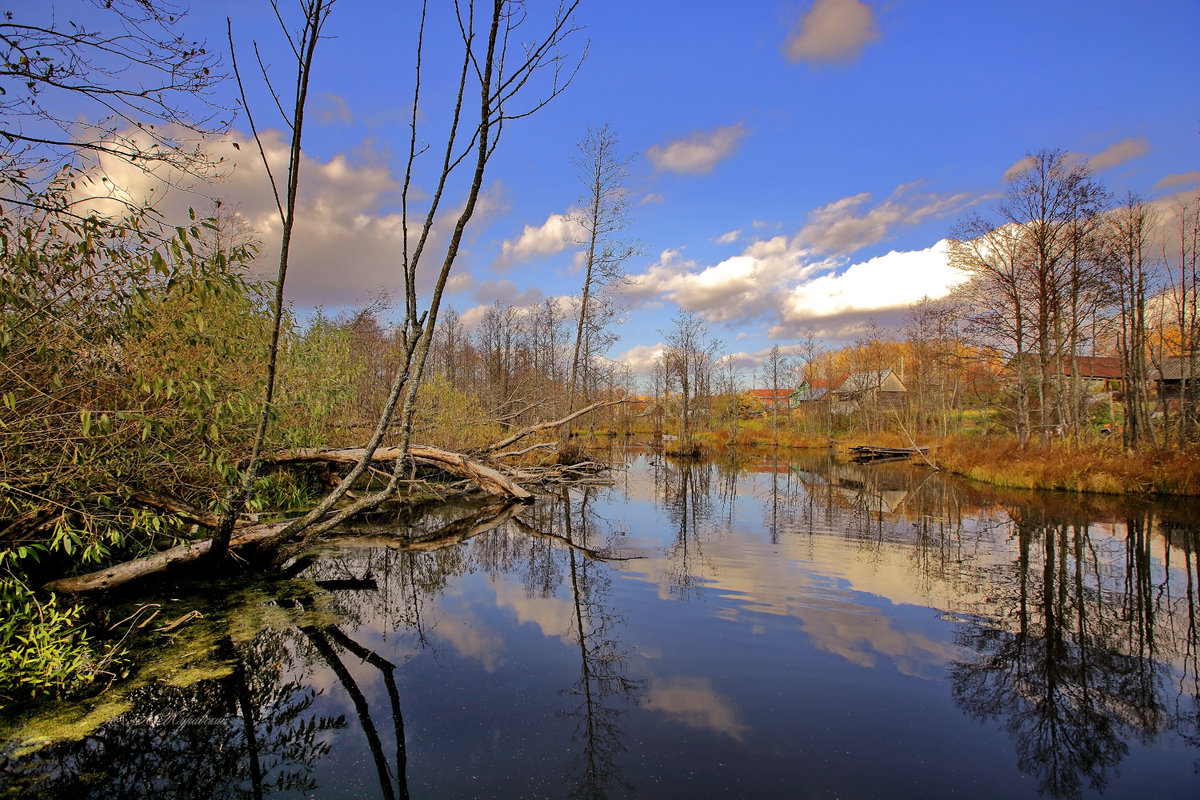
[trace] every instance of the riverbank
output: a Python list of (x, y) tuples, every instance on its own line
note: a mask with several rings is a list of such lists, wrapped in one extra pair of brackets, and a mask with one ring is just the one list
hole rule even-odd
[(972, 436), (956, 436), (933, 439), (917, 436), (915, 442), (899, 432), (845, 434), (832, 440), (825, 435), (779, 429), (777, 437), (762, 420), (740, 425), (734, 433), (724, 428), (702, 433), (697, 439), (714, 448), (772, 446), (789, 449), (815, 449), (834, 448), (847, 455), (851, 446), (868, 444), (889, 447), (931, 446), (929, 461), (939, 469), (998, 487), (1141, 496), (1153, 495), (1200, 496), (1200, 446), (1186, 451), (1147, 450), (1131, 454), (1123, 451), (1119, 441), (1101, 441), (1090, 443), (1057, 442), (1046, 445), (1032, 444), (1021, 450), (1013, 439)]
[(1159, 495), (1200, 496), (1200, 450), (1194, 448), (1189, 451), (1146, 451), (1130, 454), (1123, 452), (1118, 442), (1103, 442), (1088, 444), (1059, 443), (1045, 446), (1035, 445), (1020, 450), (1014, 441), (959, 437), (936, 442), (932, 458), (940, 469), (1001, 487), (1126, 495)]

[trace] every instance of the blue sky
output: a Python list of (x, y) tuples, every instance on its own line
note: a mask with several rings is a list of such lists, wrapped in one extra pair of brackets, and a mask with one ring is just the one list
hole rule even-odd
[[(937, 295), (953, 280), (938, 245), (960, 215), (987, 207), (1003, 189), (1005, 173), (1029, 151), (1056, 147), (1089, 158), (1097, 175), (1119, 194), (1131, 189), (1153, 200), (1165, 200), (1200, 183), (1200, 60), (1195, 56), (1200, 10), (1196, 0), (984, 2), (937, 0), (744, 2), (611, 0), (582, 4), (576, 49), (587, 43), (587, 59), (571, 87), (545, 110), (510, 125), (485, 181), (484, 200), (455, 273), (449, 300), (468, 321), (496, 299), (518, 304), (579, 292), (577, 252), (562, 222), (582, 193), (570, 162), (587, 127), (609, 124), (633, 159), (628, 186), (634, 202), (629, 238), (640, 240), (645, 251), (626, 265), (639, 284), (627, 293), (619, 340), (609, 354), (644, 368), (678, 306), (709, 314), (713, 334), (748, 367), (774, 343), (787, 349), (809, 332), (833, 345), (855, 339), (869, 319), (892, 326), (921, 294)], [(338, 0), (318, 51), (301, 186), (301, 228), (287, 294), (302, 316), (318, 305), (334, 312), (394, 283), (396, 190), (402, 174), (412, 61), (404, 43), (413, 30), (410, 3)], [(285, 63), (266, 3), (209, 0), (192, 8), (188, 30), (223, 48), (226, 14), (243, 51), (252, 36), (279, 65)], [(239, 166), (217, 191), (270, 237), (270, 204), (249, 147), (220, 151)], [(247, 142), (244, 116), (232, 136)], [(535, 17), (547, 5), (529, 1)]]

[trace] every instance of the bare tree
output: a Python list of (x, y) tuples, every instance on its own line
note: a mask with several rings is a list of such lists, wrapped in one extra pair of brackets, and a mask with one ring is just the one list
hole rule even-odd
[(770, 409), (773, 441), (778, 444), (778, 422), (779, 418), (778, 395), (781, 388), (786, 388), (791, 369), (790, 360), (784, 356), (778, 344), (774, 344), (770, 349), (759, 371), (761, 379), (766, 387), (771, 390), (771, 405)]
[[(361, 496), (326, 517), (368, 467), (377, 448), (396, 417), (400, 453), (408, 452), (417, 398), (446, 284), (457, 258), (466, 228), (473, 217), (487, 166), (509, 121), (535, 113), (565, 89), (580, 64), (562, 50), (567, 42), (579, 29), (573, 20), (579, 0), (560, 3), (544, 31), (531, 37), (524, 35), (531, 14), (524, 4), (510, 0), (494, 0), (482, 10), (472, 1), (454, 3), (454, 20), (462, 42), (454, 108), (446, 127), (438, 177), (429, 194), (423, 217), (415, 228), (410, 228), (411, 204), (417, 193), (412, 184), (414, 164), (428, 149), (418, 146), (422, 82), (426, 66), (424, 40), (428, 3), (422, 3), (415, 57), (415, 76), (411, 108), (409, 150), (401, 197), (402, 229), (405, 236), (400, 261), (405, 312), (399, 332), (401, 347), (388, 397), (358, 461), (338, 486), (309, 512), (280, 531), (274, 542), (301, 532), (313, 537), (395, 496), (408, 465), (406, 458), (398, 458), (388, 483), (381, 490)], [(467, 169), (465, 198), (452, 219), (451, 231), (439, 262), (431, 271), (422, 269), (445, 193), (462, 168)], [(427, 301), (422, 302), (417, 279), (428, 273)], [(408, 231), (418, 230), (414, 240)]]
[(720, 343), (709, 339), (708, 321), (704, 314), (680, 309), (674, 319), (672, 328), (663, 333), (667, 345), (664, 354), (666, 378), (665, 383), (668, 388), (677, 383), (680, 389), (679, 416), (679, 442), (676, 450), (680, 455), (689, 456), (698, 452), (695, 441), (695, 418), (700, 410), (698, 400), (707, 396), (714, 356)]
[[(230, 490), (209, 553), (209, 559), (220, 560), (226, 557), (230, 538), (237, 519), (250, 499), (259, 472), (275, 395), (279, 347), (284, 310), (284, 300), (299, 183), (303, 124), (316, 45), (329, 14), (332, 0), (307, 0), (301, 5), (303, 22), (298, 33), (292, 33), (275, 7), (282, 30), (296, 58), (295, 93), (291, 101), (292, 115), (290, 119), (291, 137), (285, 187), (281, 189), (276, 180), (245, 96), (244, 85), (234, 57), (234, 67), (242, 97), (260, 155), (270, 180), (281, 224), (281, 240), (272, 310), (272, 333), (267, 356), (264, 397), (252, 449), (238, 488)], [(227, 30), (231, 52), (234, 52), (232, 23), (227, 17)], [(270, 78), (263, 65), (263, 80), (271, 87)], [(283, 107), (279, 97), (275, 96), (276, 105)]]
[[(72, 9), (73, 18), (59, 18), (52, 3), (28, 4), (0, 19), (0, 201), (39, 205), (47, 198), (36, 190), (39, 183), (65, 166), (74, 170), (95, 168), (103, 157), (111, 157), (149, 170), (162, 166), (189, 173), (206, 172), (212, 165), (198, 145), (202, 138), (227, 127), (229, 121), (216, 119), (224, 111), (212, 103), (211, 90), (222, 77), (219, 57), (203, 43), (185, 37), (185, 12), (167, 0), (92, 0)], [(95, 181), (98, 195), (112, 196), (106, 177)]]
[[(1177, 270), (1168, 270), (1174, 307), (1174, 322), (1178, 328), (1178, 362), (1181, 379), (1181, 389), (1177, 444), (1181, 450), (1197, 438), (1197, 401), (1200, 391), (1196, 378), (1200, 364), (1200, 307), (1198, 301), (1200, 270), (1200, 192), (1189, 200), (1178, 202), (1174, 209), (1174, 223), (1177, 228)], [(1163, 262), (1167, 262), (1166, 244), (1163, 245)]]
[[(581, 244), (586, 246), (584, 280), (580, 295), (575, 340), (568, 389), (568, 414), (575, 410), (575, 395), (581, 391), (586, 404), (592, 384), (588, 379), (588, 367), (594, 357), (605, 349), (602, 332), (612, 315), (607, 291), (625, 281), (624, 263), (638, 251), (637, 245), (617, 239), (616, 235), (630, 224), (630, 199), (625, 185), (632, 156), (619, 153), (617, 134), (606, 124), (598, 129), (589, 128), (585, 137), (578, 145), (579, 154), (573, 162), (577, 175), (586, 192), (584, 200), (586, 208), (571, 218), (583, 233)], [(564, 430), (564, 436), (569, 436), (569, 424)]]
[(1127, 448), (1136, 448), (1145, 443), (1156, 444), (1151, 421), (1152, 409), (1149, 396), (1149, 343), (1147, 317), (1147, 295), (1153, 288), (1153, 268), (1149, 253), (1156, 221), (1153, 211), (1131, 192), (1123, 205), (1108, 215), (1107, 238), (1110, 266), (1109, 277), (1116, 289), (1120, 326), (1118, 343), (1126, 385), (1124, 443)]
[(1013, 371), (1018, 438), (1022, 447), (1029, 440), (1030, 374), (1035, 367), (1039, 436), (1044, 441), (1070, 418), (1079, 418), (1077, 401), (1069, 402), (1062, 375), (1075, 360), (1088, 316), (1098, 304), (1099, 286), (1093, 279), (1095, 216), (1106, 195), (1085, 167), (1060, 150), (1044, 150), (1029, 155), (1025, 167), (1010, 177), (1004, 199), (998, 205), (999, 225), (977, 215), (958, 224), (953, 233), (949, 259), (972, 278), (965, 292), (970, 298), (969, 324), (977, 336), (977, 343), (990, 345), (1006, 355)]

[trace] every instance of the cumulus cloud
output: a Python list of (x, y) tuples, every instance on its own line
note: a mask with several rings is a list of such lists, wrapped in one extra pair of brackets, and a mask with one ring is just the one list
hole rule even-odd
[[(340, 154), (323, 161), (304, 155), (301, 167), (303, 178), (298, 199), (287, 286), (288, 299), (297, 305), (336, 307), (361, 302), (372, 292), (402, 284), (400, 257), (404, 240), (404, 221), (394, 208), (399, 185), (383, 155), (365, 146), (354, 160)], [(113, 159), (100, 164), (110, 181), (108, 196), (86, 204), (104, 214), (119, 211), (119, 199), (140, 202), (146, 198), (163, 197), (156, 205), (166, 220), (186, 220), (189, 206), (202, 215), (210, 207), (210, 197), (221, 197), (224, 205), (251, 227), (262, 244), (254, 269), (257, 274), (273, 278), (278, 259), (281, 224), (269, 183), (252, 137), (237, 131), (203, 144), (208, 157), (222, 160), (224, 174), (218, 184), (206, 184), (193, 180), (188, 187), (179, 186), (182, 176), (149, 172)], [(458, 208), (447, 202), (433, 229), (426, 250), (426, 269), (418, 277), (419, 289), (430, 287), (438, 252), (451, 232)], [(277, 180), (285, 173), (289, 145), (285, 135), (277, 130), (262, 131), (263, 145)], [(477, 222), (493, 214), (500, 205), (498, 189), (492, 187), (482, 192), (474, 214)], [(419, 235), (418, 221), (409, 218), (409, 242)], [(177, 187), (165, 191), (167, 183)]]
[[(909, 306), (924, 297), (944, 297), (963, 277), (947, 261), (945, 241), (920, 251), (892, 252), (853, 264), (843, 255), (821, 255), (807, 246), (802, 237), (776, 237), (751, 243), (738, 255), (708, 266), (683, 257), (679, 251), (668, 250), (634, 279), (638, 282), (623, 292), (624, 299), (631, 307), (665, 300), (687, 310), (703, 312), (714, 322), (731, 329), (757, 325), (767, 329), (767, 336), (779, 340), (800, 338), (809, 334), (832, 339), (853, 339), (873, 318), (881, 323), (899, 322)], [(621, 356), (639, 374), (645, 374), (661, 344), (632, 349)], [(758, 361), (754, 355), (743, 354), (742, 363)]]
[(687, 138), (674, 141), (664, 145), (654, 145), (647, 149), (646, 154), (657, 170), (680, 173), (707, 174), (722, 160), (733, 154), (739, 142), (749, 132), (739, 123), (734, 125), (719, 127), (710, 131), (698, 132)]
[(887, 199), (873, 206), (868, 205), (872, 199), (869, 193), (856, 194), (832, 202), (813, 211), (797, 236), (801, 242), (819, 251), (845, 254), (886, 240), (896, 226), (919, 224), (930, 218), (944, 217), (958, 212), (978, 198), (966, 193), (945, 195), (915, 192), (915, 182), (897, 187)]
[(816, 0), (809, 11), (801, 17), (786, 39), (784, 49), (787, 59), (794, 63), (806, 62), (817, 63), (847, 63), (857, 58), (867, 44), (882, 38), (875, 26), (875, 18), (873, 8), (860, 0)]
[(1129, 137), (1111, 145), (1104, 150), (1088, 159), (1088, 165), (1095, 170), (1103, 170), (1124, 163), (1147, 153), (1151, 149), (1146, 137)]
[(648, 375), (655, 360), (665, 350), (665, 345), (660, 342), (652, 345), (639, 345), (629, 349), (617, 357), (617, 360), (629, 366), (634, 375)]
[(532, 259), (554, 255), (575, 245), (585, 234), (574, 210), (563, 214), (551, 214), (540, 226), (524, 225), (522, 232), (516, 239), (505, 240), (501, 246), (501, 253), (493, 266), (501, 268)]
[(1181, 187), (1187, 188), (1200, 184), (1200, 171), (1191, 171), (1189, 172), (1172, 174), (1166, 176), (1157, 182), (1153, 188), (1154, 190), (1178, 188)]
[(946, 239), (931, 247), (917, 251), (892, 252), (840, 269), (832, 269), (792, 287), (780, 307), (779, 323), (769, 334), (776, 338), (792, 337), (811, 329), (814, 323), (843, 317), (842, 332), (867, 314), (878, 316), (879, 312), (903, 310), (924, 297), (944, 297), (964, 276), (948, 263)]

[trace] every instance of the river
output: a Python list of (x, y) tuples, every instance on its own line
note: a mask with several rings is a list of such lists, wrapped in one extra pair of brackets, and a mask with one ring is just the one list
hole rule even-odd
[[(111, 616), (160, 614), (144, 630), (195, 609), (204, 617), (153, 638), (133, 673), (97, 699), (51, 707), (6, 729), (1, 796), (122, 797), (502, 798), (1087, 797), (1200, 797), (1200, 566), (1198, 505), (994, 490), (905, 464), (850, 465), (825, 454), (761, 451), (692, 462), (674, 462), (649, 449), (615, 450), (612, 484), (574, 488), (513, 510), (473, 503), (444, 505), (416, 520), (376, 517), (338, 535), (272, 585), (250, 584), (235, 576), (216, 586), (163, 578), (114, 604)], [(415, 536), (430, 537), (424, 550), (396, 546)]]

